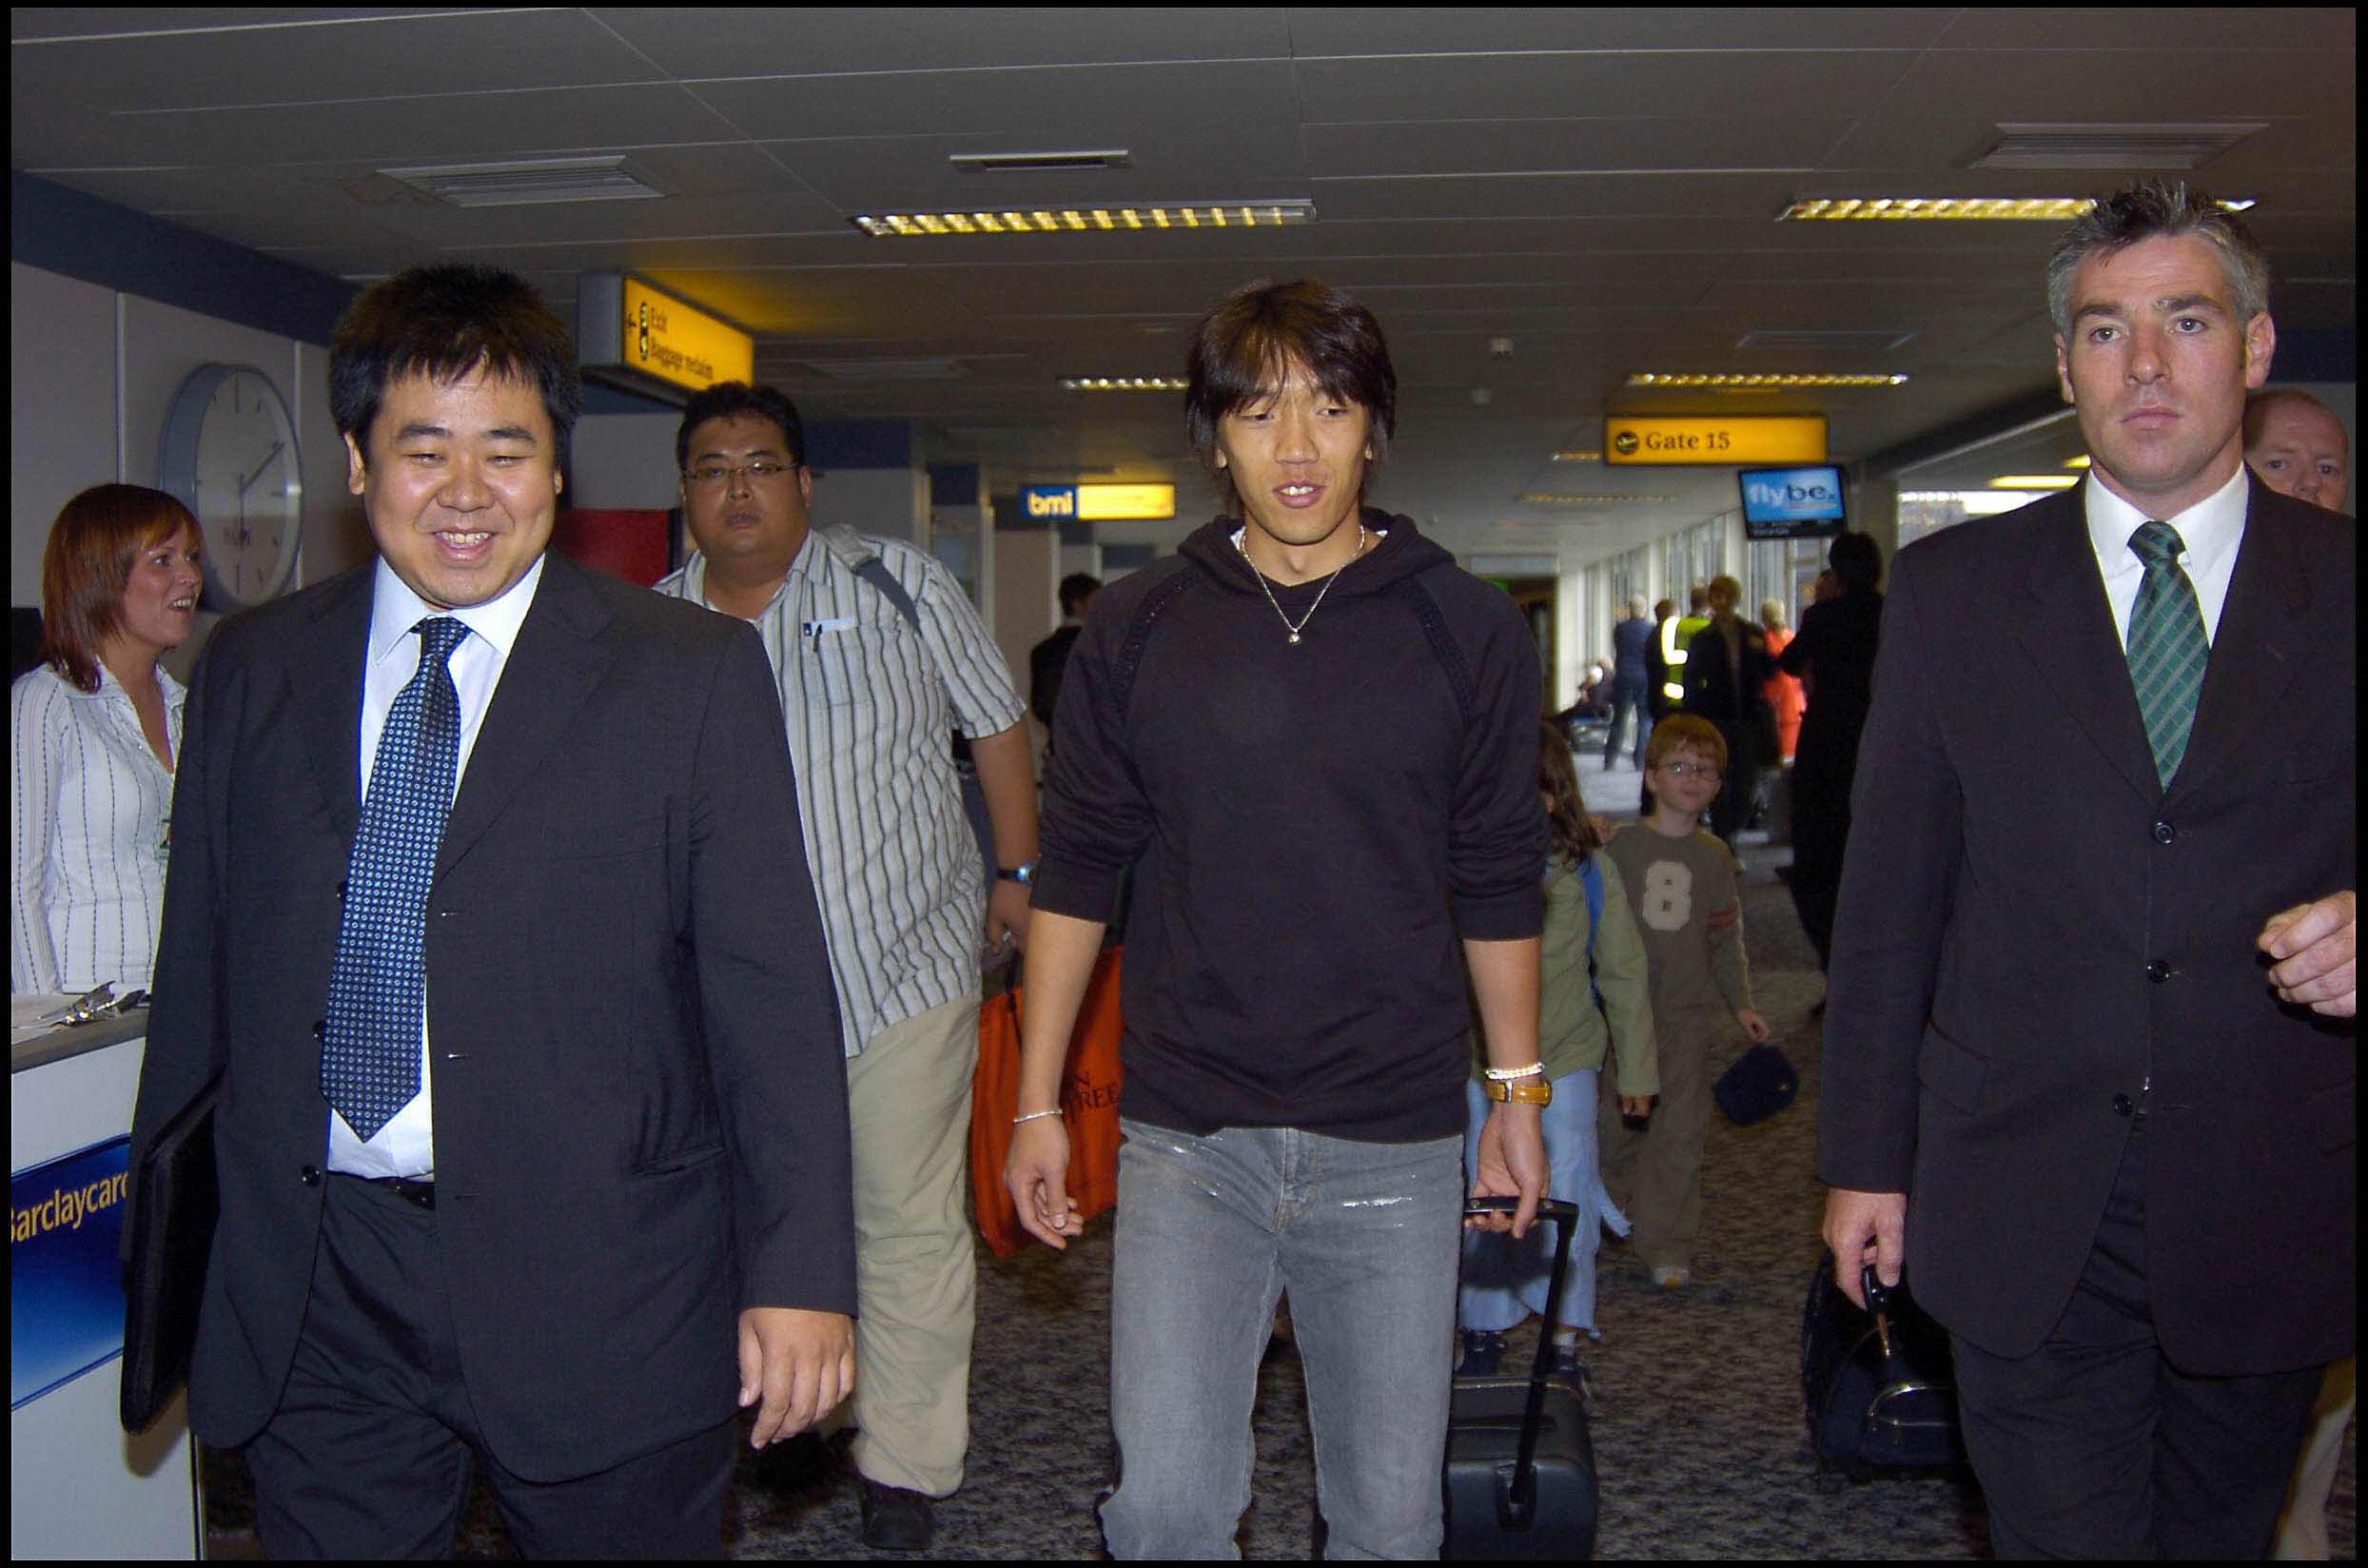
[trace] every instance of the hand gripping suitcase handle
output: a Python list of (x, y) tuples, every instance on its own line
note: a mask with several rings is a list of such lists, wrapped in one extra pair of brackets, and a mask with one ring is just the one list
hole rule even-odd
[[(1507, 1523), (1517, 1528), (1526, 1527), (1535, 1505), (1535, 1460), (1547, 1387), (1547, 1373), (1552, 1358), (1552, 1327), (1558, 1324), (1569, 1258), (1578, 1220), (1577, 1205), (1566, 1201), (1540, 1199), (1536, 1217), (1555, 1222), (1556, 1239), (1548, 1294), (1540, 1324), (1538, 1345), (1532, 1366), (1511, 1486), (1503, 1499)], [(1512, 1196), (1469, 1197), (1464, 1209), (1466, 1217), (1495, 1213), (1511, 1214), (1518, 1208), (1518, 1200)]]

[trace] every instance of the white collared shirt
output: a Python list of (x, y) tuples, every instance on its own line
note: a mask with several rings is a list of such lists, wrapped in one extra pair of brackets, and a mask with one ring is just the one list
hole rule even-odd
[(2117, 633), (2125, 647), (2130, 616), (2143, 573), (2143, 562), (2129, 546), (2130, 536), (2146, 520), (2160, 520), (2176, 528), (2185, 547), (2178, 560), (2195, 589), (2208, 643), (2216, 635), (2244, 529), (2249, 500), (2249, 478), (2241, 461), (2228, 482), (2206, 499), (2174, 517), (2154, 519), (2105, 488), (2091, 473), (2084, 484), (2084, 505), (2089, 539), (2101, 572)]
[[(360, 781), (366, 800), (380, 739), (396, 696), (418, 672), (421, 642), (412, 632), (421, 619), (448, 614), (470, 629), (447, 660), (459, 701), (460, 727), (454, 786), (456, 797), (482, 721), (537, 592), (544, 561), (539, 556), (515, 585), (494, 600), (447, 612), (428, 605), (381, 559), (375, 572), (359, 735)], [(430, 1060), (424, 1006), (421, 1026), (420, 1092), (367, 1142), (359, 1139), (337, 1111), (329, 1112), (328, 1169), (367, 1177), (429, 1177), (434, 1171)]]
[[(80, 992), (112, 981), (119, 996), (149, 985), (161, 921), (174, 775), (150, 749), (128, 693), (102, 663), (97, 693), (82, 693), (45, 663), (18, 678), (11, 691), (11, 990), (20, 992)], [(177, 765), (183, 735), (185, 689), (159, 665), (168, 749)]]

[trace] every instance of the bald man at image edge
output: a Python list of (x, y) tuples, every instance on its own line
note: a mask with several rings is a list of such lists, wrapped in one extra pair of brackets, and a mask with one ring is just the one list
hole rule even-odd
[[(1912, 544), (1895, 559), (1853, 801), (1826, 1021), (1818, 1172), (1830, 1186), (1825, 1232), (1849, 1294), (1864, 1258), (1889, 1282), (1906, 1268), (1917, 1298), (1952, 1334), (1965, 1430), (1999, 1557), (2263, 1556), (2325, 1362), (2353, 1349), (2355, 1333), (2354, 1023), (2356, 525), (2250, 480), (2240, 459), (2244, 394), (2267, 379), (2275, 342), (2264, 263), (2241, 223), (2205, 198), (2149, 182), (2109, 198), (2069, 230), (2048, 267), (2061, 388), (2076, 409), (2094, 464), (2081, 488)], [(2182, 758), (2159, 701), (2152, 740), (2123, 645), (2137, 609), (2149, 634), (2210, 644)], [(2130, 542), (2150, 520), (2177, 528), (2180, 574), (2143, 565)], [(2148, 570), (2179, 619), (2163, 618), (2138, 594)]]

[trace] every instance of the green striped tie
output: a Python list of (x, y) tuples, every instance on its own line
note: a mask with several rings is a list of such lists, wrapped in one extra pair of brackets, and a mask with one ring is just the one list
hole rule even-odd
[(2149, 519), (2133, 532), (2128, 546), (2144, 563), (2143, 576), (2131, 610), (2125, 653), (2138, 702), (2163, 787), (2167, 787), (2183, 760), (2210, 651), (2195, 589), (2177, 560), (2186, 546), (2175, 527)]

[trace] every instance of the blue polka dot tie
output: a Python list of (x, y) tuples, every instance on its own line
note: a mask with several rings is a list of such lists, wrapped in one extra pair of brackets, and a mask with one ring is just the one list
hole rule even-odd
[(2131, 612), (2125, 652), (2142, 716), (2157, 765), (2159, 782), (2166, 789), (2184, 758), (2210, 651), (2195, 588), (2177, 559), (2185, 548), (2181, 535), (2169, 524), (2149, 519), (2135, 530), (2127, 543), (2143, 563), (2143, 574)]
[(468, 632), (457, 618), (437, 616), (417, 623), (422, 645), (418, 672), (397, 696), (382, 730), (352, 852), (331, 981), (322, 1062), (322, 1092), (359, 1137), (367, 1141), (419, 1093), (424, 981), (423, 943), (426, 905), (436, 857), (453, 796), (460, 735), (459, 701), (446, 661)]

